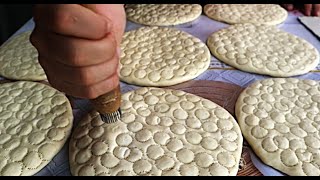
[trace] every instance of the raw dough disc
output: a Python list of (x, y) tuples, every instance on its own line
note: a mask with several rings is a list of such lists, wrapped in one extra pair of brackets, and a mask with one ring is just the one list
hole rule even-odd
[(120, 75), (121, 80), (131, 84), (146, 86), (168, 86), (178, 84), (195, 78), (208, 69), (211, 58), (210, 52), (207, 46), (199, 39), (185, 32), (172, 28), (150, 27), (143, 27), (136, 30), (130, 31), (125, 33), (121, 44)]
[(204, 12), (208, 17), (218, 21), (225, 22), (229, 24), (250, 23), (258, 24), (275, 25), (279, 24), (285, 21), (288, 15), (287, 11), (279, 5), (273, 4), (207, 4), (204, 8)]
[(260, 74), (268, 75), (276, 77), (288, 77), (307, 73), (311, 70), (315, 69), (319, 62), (319, 53), (315, 47), (305, 40), (296, 36), (290, 34), (281, 30), (274, 26), (247, 24), (237, 24), (218, 31), (208, 37), (207, 44), (212, 54), (222, 61), (234, 67), (244, 71)]
[(274, 78), (255, 82), (245, 89), (239, 97), (236, 104), (236, 116), (239, 122), (243, 134), (255, 152), (261, 159), (265, 163), (289, 175), (296, 176), (311, 175), (316, 176), (320, 176), (320, 95), (320, 83), (312, 80), (306, 80), (290, 78)]
[(71, 131), (73, 119), (72, 109), (68, 100), (62, 93), (46, 85), (33, 82), (20, 81), (18, 82), (1, 84), (0, 87), (0, 176), (29, 176), (37, 173), (52, 160), (54, 156), (58, 153), (65, 143)]
[(132, 21), (141, 24), (155, 26), (165, 26), (176, 25), (185, 23), (193, 21), (199, 17), (202, 13), (202, 9), (201, 5), (197, 4), (127, 4), (125, 7), (127, 18)]
[(16, 36), (11, 39), (0, 47), (0, 75), (6, 78), (11, 79), (18, 80), (39, 81), (47, 79), (45, 73), (43, 69), (40, 65), (38, 61), (38, 54), (36, 48), (30, 43), (29, 38), (32, 31), (27, 31)]
[(135, 91), (128, 92), (122, 96), (122, 103), (121, 107), (123, 115), (121, 120), (113, 124), (106, 124), (102, 122), (98, 113), (94, 111), (86, 116), (79, 124), (72, 135), (70, 143), (69, 157), (72, 175), (86, 176), (99, 175), (158, 175), (236, 175), (238, 170), (239, 162), (241, 154), (243, 141), (240, 129), (237, 123), (231, 115), (226, 110), (214, 103), (208, 100), (182, 91), (156, 88), (142, 88)]

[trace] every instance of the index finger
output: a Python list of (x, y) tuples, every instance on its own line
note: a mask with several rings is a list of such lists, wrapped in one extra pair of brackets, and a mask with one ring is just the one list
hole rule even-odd
[(65, 4), (51, 5), (48, 4), (44, 5), (36, 5), (34, 11), (34, 18), (36, 26), (40, 26), (41, 28), (45, 28), (57, 34), (82, 38), (95, 40), (103, 38), (107, 33), (111, 32), (112, 22), (107, 18), (103, 17), (100, 15), (87, 8), (77, 4)]

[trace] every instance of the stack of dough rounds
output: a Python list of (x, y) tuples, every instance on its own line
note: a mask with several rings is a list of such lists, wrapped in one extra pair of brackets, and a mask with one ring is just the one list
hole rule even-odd
[(237, 24), (218, 31), (212, 34), (207, 41), (208, 46), (213, 55), (217, 57), (220, 60), (234, 67), (244, 71), (278, 77), (288, 77), (307, 73), (318, 65), (319, 61), (319, 53), (316, 48), (306, 41), (305, 40), (278, 29), (274, 26), (247, 24)]
[(73, 119), (72, 109), (68, 100), (63, 94), (48, 86), (40, 83), (20, 81), (20, 82), (0, 84), (0, 176), (26, 176), (33, 175), (39, 171), (51, 161), (54, 156), (58, 153), (65, 143), (71, 131)]
[(6, 78), (11, 79), (18, 80), (39, 81), (47, 79), (44, 71), (40, 65), (38, 61), (38, 54), (36, 49), (32, 45), (29, 40), (31, 32), (29, 31), (20, 34), (14, 37), (0, 47), (0, 75)]
[(279, 5), (273, 4), (207, 4), (204, 8), (204, 12), (208, 17), (218, 21), (225, 22), (230, 24), (247, 23), (261, 24), (270, 25), (276, 25), (281, 23), (285, 21), (288, 15), (287, 11)]
[(125, 7), (127, 18), (132, 21), (141, 24), (153, 26), (165, 26), (176, 25), (190, 22), (196, 20), (202, 14), (202, 9), (201, 5), (195, 4), (127, 4)]
[(121, 121), (113, 124), (106, 124), (102, 122), (98, 113), (94, 111), (86, 116), (79, 124), (72, 136), (70, 143), (69, 157), (72, 175), (86, 176), (99, 175), (103, 176), (128, 175), (235, 175), (237, 174), (242, 148), (242, 144), (243, 140), (239, 126), (232, 116), (226, 110), (214, 103), (205, 99), (182, 91), (156, 88), (147, 88), (146, 87), (122, 95), (122, 103), (121, 107), (123, 114)]
[(320, 176), (320, 83), (312, 80), (302, 80), (291, 78), (275, 78), (255, 82), (243, 91), (236, 104), (236, 115), (240, 125), (243, 134), (255, 152), (261, 159), (265, 163), (289, 175), (296, 176), (301, 176), (305, 175), (316, 176)]
[(121, 45), (121, 55), (120, 64), (121, 68), (120, 73), (120, 77), (122, 81), (132, 84), (144, 86), (169, 86), (184, 82), (195, 78), (209, 68), (211, 57), (210, 52), (207, 46), (199, 39), (189, 34), (179, 30), (171, 28), (151, 27), (144, 27), (131, 31), (125, 33)]

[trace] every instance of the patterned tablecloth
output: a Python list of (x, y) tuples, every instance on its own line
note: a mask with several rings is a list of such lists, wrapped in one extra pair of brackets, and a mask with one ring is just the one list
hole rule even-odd
[[(196, 80), (220, 81), (240, 86), (241, 87), (245, 87), (255, 81), (269, 77), (265, 76), (248, 73), (237, 70), (221, 62), (212, 56), (211, 59), (211, 65), (207, 71), (195, 79)], [(194, 22), (174, 27), (191, 34), (199, 38), (205, 43), (209, 35), (214, 32), (229, 25), (212, 20), (203, 15), (199, 19)], [(278, 26), (280, 29), (298, 36), (306, 40), (315, 46), (320, 51), (320, 40), (299, 22), (297, 17), (302, 15), (298, 12), (290, 12), (286, 21), (282, 24)], [(41, 171), (36, 175), (40, 176), (42, 175), (51, 176), (51, 175), (58, 176), (66, 176), (70, 175), (68, 159), (68, 142), (57, 156)], [(79, 121), (81, 117), (91, 109), (86, 100), (74, 100), (74, 110), (75, 124)], [(264, 175), (282, 175), (281, 173), (265, 165), (249, 150), (252, 162), (259, 170)], [(297, 78), (317, 80), (320, 81), (320, 64), (313, 70), (309, 73), (301, 76), (297, 76)], [(33, 20), (31, 19), (15, 33), (12, 37), (22, 32), (33, 29), (34, 25)], [(121, 82), (122, 91), (125, 92), (138, 88)], [(127, 22), (126, 31), (132, 30), (142, 26), (131, 22)]]

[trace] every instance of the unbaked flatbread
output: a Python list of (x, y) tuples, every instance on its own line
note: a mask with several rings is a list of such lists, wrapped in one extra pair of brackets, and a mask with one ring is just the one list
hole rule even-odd
[(263, 162), (289, 175), (296, 176), (311, 175), (316, 176), (320, 176), (320, 83), (312, 80), (302, 80), (290, 78), (287, 79), (281, 78), (269, 79), (255, 82), (242, 92), (236, 104), (236, 115), (240, 125), (243, 134), (257, 155), (261, 158)]
[(208, 69), (211, 58), (210, 52), (206, 45), (199, 39), (185, 32), (171, 28), (149, 27), (143, 27), (136, 30), (130, 31), (125, 33), (121, 44), (121, 55), (120, 64), (121, 68), (120, 75), (121, 80), (131, 84), (134, 84), (144, 86), (169, 86), (184, 82), (195, 78)]
[(178, 175), (236, 175), (242, 150), (242, 144), (243, 140), (239, 126), (232, 116), (226, 110), (214, 103), (205, 99), (182, 91), (154, 88), (142, 88), (135, 91), (129, 92), (122, 96), (122, 103), (121, 107), (123, 114), (121, 121), (114, 124), (106, 124), (102, 122), (98, 113), (94, 111), (86, 116), (75, 130), (70, 141), (69, 157), (72, 175), (86, 176), (99, 175), (103, 176), (114, 175)]
[(193, 21), (199, 17), (202, 13), (202, 9), (201, 5), (197, 4), (127, 4), (125, 7), (127, 18), (132, 21), (141, 24), (155, 26), (165, 26), (176, 25), (185, 23)]
[(68, 100), (63, 94), (48, 86), (40, 83), (20, 81), (20, 82), (0, 84), (0, 176), (26, 176), (33, 175), (39, 171), (51, 161), (54, 156), (58, 153), (65, 143), (71, 131), (73, 119), (72, 109)]
[(261, 24), (272, 25), (276, 25), (281, 23), (285, 21), (288, 15), (287, 11), (279, 5), (273, 4), (207, 4), (204, 8), (204, 12), (208, 17), (218, 21), (225, 22), (229, 24), (248, 23)]
[(319, 53), (315, 47), (314, 47), (308, 42), (303, 39), (278, 29), (274, 26), (247, 24), (237, 24), (221, 30), (214, 33), (208, 38), (207, 43), (212, 54), (220, 60), (234, 67), (244, 71), (260, 74), (263, 74), (278, 77), (288, 77), (307, 73), (311, 70), (315, 69), (319, 62)]
[(3, 44), (0, 48), (0, 75), (4, 77), (9, 79), (20, 80), (39, 81), (47, 79), (45, 73), (43, 69), (40, 65), (38, 61), (38, 55), (37, 51), (30, 42), (29, 39), (31, 32), (32, 31), (28, 31), (20, 34)]

